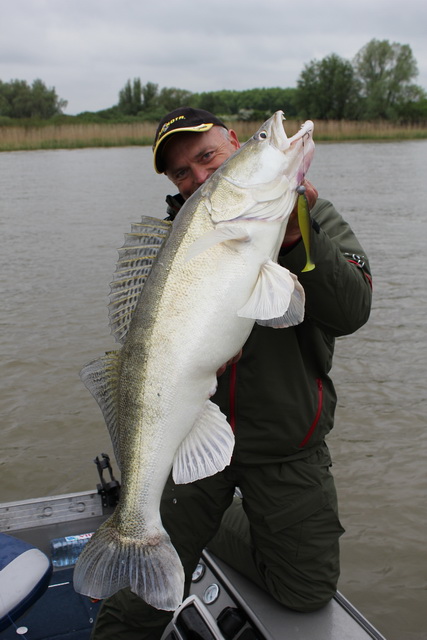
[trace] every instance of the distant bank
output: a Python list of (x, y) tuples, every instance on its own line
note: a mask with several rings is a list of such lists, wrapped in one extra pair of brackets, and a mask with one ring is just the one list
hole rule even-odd
[[(138, 123), (91, 123), (63, 124), (40, 126), (22, 126), (6, 125), (0, 126), (0, 151), (32, 150), (43, 149), (67, 149), (91, 147), (144, 146), (152, 144), (156, 127), (155, 123), (142, 122)], [(364, 141), (427, 139), (427, 123), (400, 125), (389, 122), (325, 121), (319, 120), (315, 122), (314, 138), (316, 142)], [(248, 122), (238, 121), (229, 124), (236, 131), (241, 141), (247, 140), (261, 126), (262, 122)], [(296, 132), (302, 122), (294, 120), (286, 120), (285, 126), (288, 137)]]

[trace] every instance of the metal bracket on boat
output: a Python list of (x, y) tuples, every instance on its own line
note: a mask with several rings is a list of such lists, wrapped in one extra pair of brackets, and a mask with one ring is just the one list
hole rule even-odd
[[(102, 499), (103, 507), (115, 507), (119, 499), (120, 488), (120, 484), (114, 477), (109, 455), (102, 452), (101, 456), (97, 456), (94, 461), (97, 467), (101, 483), (97, 485), (97, 489)], [(107, 470), (110, 477), (110, 479), (106, 481), (104, 477), (104, 471)]]

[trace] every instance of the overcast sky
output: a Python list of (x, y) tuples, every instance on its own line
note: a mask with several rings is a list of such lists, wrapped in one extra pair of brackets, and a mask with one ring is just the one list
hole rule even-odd
[(427, 89), (427, 0), (359, 0), (353, 3), (342, 0), (292, 0), (219, 0), (211, 2), (200, 0), (0, 0), (0, 80), (7, 82), (15, 78), (31, 82), (38, 77), (49, 87), (54, 87), (59, 97), (68, 101), (67, 114), (75, 114), (86, 110), (95, 111), (110, 107), (117, 103), (119, 93), (128, 79), (140, 78), (143, 84), (153, 82), (161, 87), (176, 87), (194, 92), (262, 87), (294, 87), (305, 64), (333, 53), (349, 60), (372, 38), (410, 45), (420, 71), (415, 83)]

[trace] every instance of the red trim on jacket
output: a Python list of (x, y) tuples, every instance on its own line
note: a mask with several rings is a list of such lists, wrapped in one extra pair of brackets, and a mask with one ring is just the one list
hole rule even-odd
[(362, 268), (363, 273), (367, 280), (372, 290), (373, 287), (373, 284), (372, 277), (363, 269), (359, 263), (353, 260), (348, 260), (349, 263), (353, 264), (359, 268)]
[(302, 441), (299, 445), (299, 448), (306, 446), (312, 436), (319, 421), (322, 410), (323, 402), (323, 385), (321, 379), (317, 379), (318, 393), (318, 400), (317, 411), (313, 421), (306, 435)]

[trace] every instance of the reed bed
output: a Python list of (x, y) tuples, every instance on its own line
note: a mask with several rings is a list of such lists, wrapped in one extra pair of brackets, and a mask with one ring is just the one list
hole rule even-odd
[(117, 123), (113, 124), (85, 123), (74, 124), (37, 126), (0, 126), (0, 151), (23, 150), (98, 147), (140, 145), (148, 145), (152, 143), (156, 127), (154, 123)]
[[(332, 141), (336, 142), (341, 141), (362, 140), (388, 140), (421, 139), (427, 138), (427, 123), (400, 125), (386, 121), (374, 122), (344, 121), (336, 121), (314, 120), (314, 138), (316, 142), (327, 141)], [(243, 140), (249, 137), (261, 126), (261, 122), (236, 122), (229, 124), (238, 132), (239, 139)], [(289, 119), (284, 122), (287, 135), (290, 136), (297, 132), (302, 123), (302, 120), (297, 120)]]
[[(148, 122), (135, 123), (82, 123), (40, 126), (14, 126), (6, 125), (0, 126), (0, 151), (47, 149), (122, 146), (140, 145), (144, 146), (152, 144), (157, 124)], [(385, 121), (379, 122), (329, 121), (315, 121), (314, 137), (316, 142), (327, 141), (334, 142), (356, 140), (392, 140), (423, 139), (427, 138), (427, 123), (399, 125)], [(240, 140), (245, 141), (261, 126), (262, 122), (248, 122), (236, 121), (225, 123), (236, 130)], [(287, 120), (285, 126), (288, 136), (293, 135), (302, 123), (298, 120)]]

